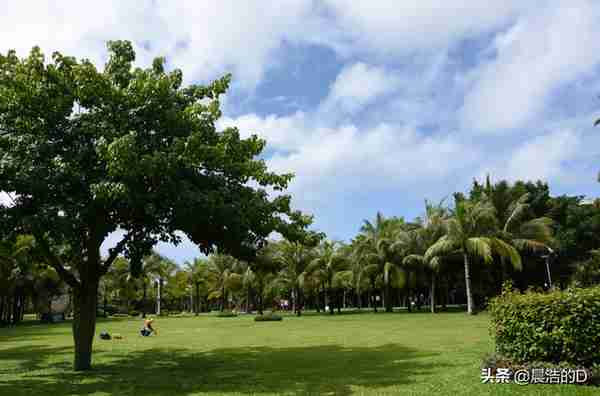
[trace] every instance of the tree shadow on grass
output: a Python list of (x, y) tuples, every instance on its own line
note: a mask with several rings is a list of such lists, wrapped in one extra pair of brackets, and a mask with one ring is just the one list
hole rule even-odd
[[(97, 354), (96, 358), (100, 361), (90, 373), (76, 373), (69, 369), (58, 370), (45, 370), (34, 375), (0, 379), (0, 394), (18, 395), (22, 394), (79, 395), (102, 392), (114, 395), (181, 395), (204, 392), (220, 392), (350, 395), (352, 385), (373, 388), (414, 383), (416, 375), (427, 375), (445, 365), (438, 362), (432, 363), (430, 359), (438, 354), (411, 349), (395, 343), (376, 347), (358, 347), (348, 348), (338, 345), (286, 348), (256, 347), (217, 349), (206, 352), (192, 352), (188, 350), (157, 349), (131, 353), (125, 357), (105, 352)], [(21, 351), (26, 359), (44, 359), (36, 356), (53, 352), (50, 350)], [(39, 360), (33, 365), (39, 368)]]

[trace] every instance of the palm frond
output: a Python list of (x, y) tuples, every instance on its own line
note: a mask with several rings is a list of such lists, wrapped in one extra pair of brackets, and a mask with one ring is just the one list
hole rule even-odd
[(504, 241), (498, 238), (491, 238), (490, 241), (493, 249), (497, 253), (502, 257), (509, 259), (514, 269), (518, 270), (518, 271), (522, 270), (522, 262), (521, 257), (517, 250), (512, 246)]
[(492, 260), (492, 252), (489, 239), (484, 237), (473, 237), (467, 239), (465, 245), (467, 251), (470, 255), (478, 257), (483, 259), (486, 263), (490, 263)]
[(448, 236), (444, 236), (441, 238), (426, 250), (424, 257), (427, 262), (432, 258), (436, 256), (443, 256), (457, 249), (457, 244), (452, 238), (451, 240)]
[(417, 266), (422, 265), (425, 263), (425, 257), (422, 255), (412, 254), (405, 256), (402, 262), (404, 266), (409, 267), (413, 267)]

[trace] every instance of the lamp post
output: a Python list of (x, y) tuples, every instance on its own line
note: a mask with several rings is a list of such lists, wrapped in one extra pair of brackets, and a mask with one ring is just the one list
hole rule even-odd
[(161, 310), (161, 278), (157, 278), (156, 280), (157, 286), (157, 306), (156, 315), (160, 316)]
[(549, 247), (547, 247), (548, 254), (547, 254), (541, 257), (545, 258), (545, 261), (546, 269), (548, 281), (548, 288), (552, 288), (551, 274), (550, 269), (549, 262), (551, 257), (554, 255), (554, 251)]

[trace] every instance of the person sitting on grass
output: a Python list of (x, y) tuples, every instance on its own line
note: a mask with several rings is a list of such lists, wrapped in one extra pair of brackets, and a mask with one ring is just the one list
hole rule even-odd
[(144, 327), (140, 330), (141, 335), (145, 336), (149, 336), (154, 333), (154, 334), (158, 334), (157, 332), (152, 326), (154, 319), (149, 317), (149, 318), (144, 319)]

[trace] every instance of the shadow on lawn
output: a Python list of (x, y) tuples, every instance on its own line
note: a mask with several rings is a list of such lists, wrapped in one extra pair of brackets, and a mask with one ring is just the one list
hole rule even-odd
[[(102, 392), (114, 395), (170, 395), (203, 392), (224, 392), (350, 395), (352, 384), (372, 388), (413, 383), (415, 375), (426, 375), (440, 368), (443, 364), (424, 362), (418, 359), (434, 357), (438, 354), (410, 349), (400, 345), (390, 344), (377, 347), (345, 348), (339, 345), (289, 348), (273, 348), (269, 347), (218, 349), (207, 352), (192, 353), (188, 350), (157, 349), (116, 356), (108, 352), (96, 353), (96, 359), (100, 361), (90, 373), (76, 373), (60, 364), (59, 370), (43, 370), (28, 377), (10, 378), (0, 379), (0, 394), (44, 394), (55, 395), (70, 394), (79, 395)], [(45, 354), (57, 352), (49, 348), (18, 348), (3, 351), (0, 362), (5, 358), (7, 352), (14, 357), (31, 361), (22, 363), (23, 367), (39, 368)]]

